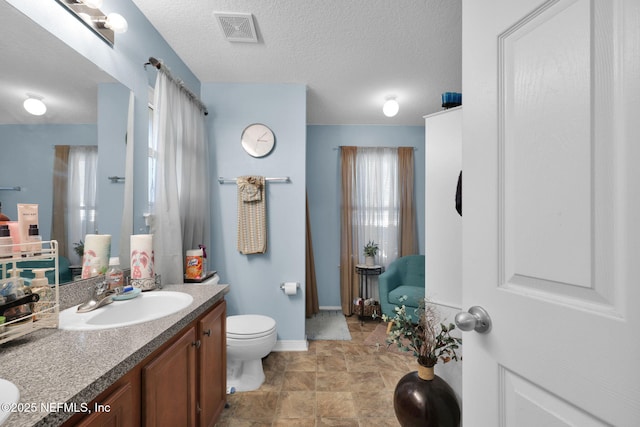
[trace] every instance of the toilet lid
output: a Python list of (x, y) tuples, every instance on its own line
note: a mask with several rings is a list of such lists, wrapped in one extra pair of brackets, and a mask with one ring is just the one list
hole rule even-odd
[(269, 317), (260, 315), (236, 315), (227, 317), (227, 321), (226, 325), (227, 331), (227, 337), (240, 339), (245, 338), (244, 339), (264, 336), (270, 333), (276, 328), (276, 324), (275, 320)]

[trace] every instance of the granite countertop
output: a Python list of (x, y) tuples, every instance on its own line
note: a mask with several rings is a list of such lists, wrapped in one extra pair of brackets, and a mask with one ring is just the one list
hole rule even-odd
[[(20, 402), (25, 409), (10, 415), (2, 427), (47, 426), (58, 426), (73, 414), (65, 411), (65, 406), (72, 407), (74, 403), (80, 408), (82, 404), (87, 404), (127, 372), (187, 325), (224, 297), (228, 290), (228, 285), (179, 284), (163, 286), (162, 291), (176, 291), (188, 293), (193, 297), (193, 302), (186, 308), (174, 314), (144, 323), (120, 328), (94, 331), (70, 331), (54, 329), (39, 330), (16, 340), (0, 345), (0, 377), (15, 383), (20, 390)], [(65, 308), (62, 295), (61, 287), (61, 310)]]

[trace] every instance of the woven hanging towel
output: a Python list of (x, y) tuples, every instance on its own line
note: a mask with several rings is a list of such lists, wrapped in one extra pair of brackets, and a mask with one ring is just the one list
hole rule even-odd
[(237, 189), (238, 193), (237, 197), (238, 209), (238, 236), (237, 243), (238, 251), (243, 254), (254, 254), (265, 253), (267, 248), (266, 241), (267, 237), (266, 226), (266, 213), (265, 180), (263, 176), (243, 176), (237, 178)]

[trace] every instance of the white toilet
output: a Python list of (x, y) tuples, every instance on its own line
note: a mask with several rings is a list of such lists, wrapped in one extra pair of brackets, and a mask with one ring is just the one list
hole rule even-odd
[(275, 320), (269, 317), (260, 315), (236, 315), (227, 317), (226, 329), (227, 345), (227, 389), (234, 388), (236, 392), (257, 390), (264, 381), (265, 377), (262, 364), (262, 358), (268, 355), (275, 345), (277, 338), (276, 324)]

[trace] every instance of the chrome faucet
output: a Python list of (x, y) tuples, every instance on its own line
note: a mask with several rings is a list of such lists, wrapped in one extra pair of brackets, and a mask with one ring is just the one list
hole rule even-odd
[(108, 290), (108, 283), (105, 281), (102, 282), (98, 283), (91, 289), (91, 293), (88, 301), (79, 305), (77, 309), (77, 313), (84, 313), (92, 311), (98, 308), (113, 302), (112, 296), (118, 292), (112, 290)]

